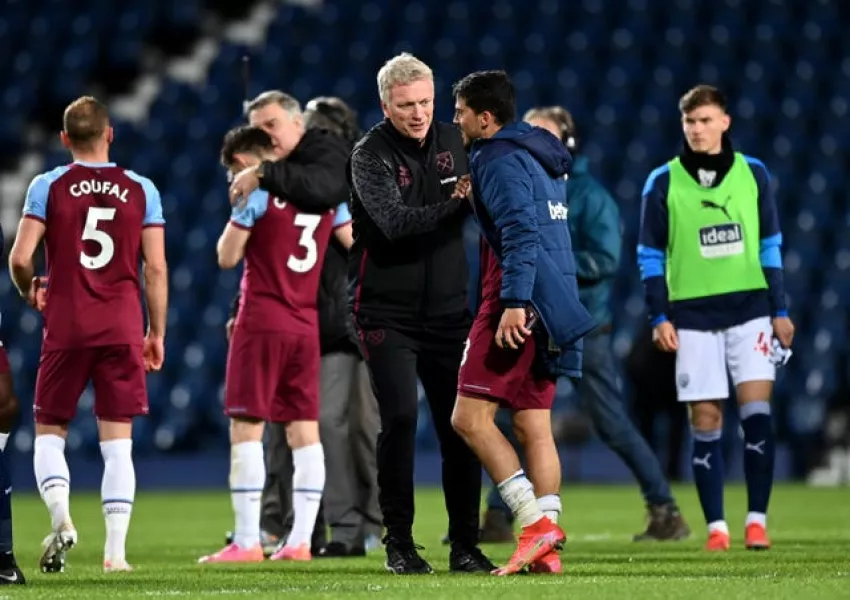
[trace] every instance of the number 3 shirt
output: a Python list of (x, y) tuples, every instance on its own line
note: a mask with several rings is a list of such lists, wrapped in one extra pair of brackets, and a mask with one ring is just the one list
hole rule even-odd
[(236, 325), (248, 332), (284, 332), (296, 335), (318, 336), (317, 298), (321, 269), (333, 227), (349, 220), (347, 207), (343, 206), (323, 214), (300, 213), (293, 205), (262, 190), (255, 190), (248, 198), (246, 203), (233, 209), (230, 222), (233, 226), (251, 231), (245, 250), (244, 269), (240, 287), (241, 295)]
[(160, 193), (149, 179), (110, 163), (91, 163), (78, 161), (36, 176), (29, 185), (23, 210), (23, 216), (45, 223), (46, 269), (49, 281), (44, 312), (43, 352), (110, 345), (142, 345), (144, 332), (139, 273), (143, 227), (164, 227), (164, 222)]

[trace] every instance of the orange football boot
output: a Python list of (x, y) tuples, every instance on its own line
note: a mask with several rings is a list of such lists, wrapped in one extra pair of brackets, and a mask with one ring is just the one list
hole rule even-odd
[(726, 551), (730, 549), (730, 538), (729, 534), (719, 530), (711, 530), (708, 539), (705, 545), (705, 549), (709, 551)]
[(545, 516), (534, 523), (522, 529), (518, 542), (518, 547), (506, 565), (493, 571), (494, 575), (503, 576), (513, 574), (542, 559), (553, 551), (560, 549), (566, 540), (566, 535), (562, 529)]
[(562, 564), (557, 550), (552, 550), (540, 559), (536, 561), (529, 566), (529, 572), (537, 574), (545, 574), (562, 573)]
[(771, 544), (766, 532), (766, 528), (758, 523), (751, 523), (746, 527), (745, 538), (746, 548), (749, 550), (766, 550), (770, 548)]
[(310, 544), (306, 543), (298, 546), (292, 546), (284, 545), (271, 556), (271, 560), (276, 561), (280, 560), (291, 561), (311, 561), (312, 559)]

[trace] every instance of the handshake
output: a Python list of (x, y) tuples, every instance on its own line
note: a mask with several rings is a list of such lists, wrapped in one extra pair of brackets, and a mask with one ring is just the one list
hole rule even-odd
[(471, 180), (469, 175), (461, 175), (458, 179), (453, 193), (451, 197), (453, 199), (464, 200), (462, 199), (472, 200), (472, 193)]

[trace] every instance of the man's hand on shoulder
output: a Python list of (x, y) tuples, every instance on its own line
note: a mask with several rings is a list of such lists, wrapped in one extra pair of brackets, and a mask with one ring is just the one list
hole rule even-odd
[(229, 188), (230, 205), (244, 207), (250, 194), (259, 187), (260, 180), (259, 175), (260, 166), (249, 167), (239, 172), (235, 177)]

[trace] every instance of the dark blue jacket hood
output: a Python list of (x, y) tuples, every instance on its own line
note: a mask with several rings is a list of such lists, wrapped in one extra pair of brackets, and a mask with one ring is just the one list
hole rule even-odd
[(476, 141), (476, 145), (501, 141), (510, 143), (526, 150), (540, 163), (550, 176), (557, 177), (563, 177), (571, 172), (573, 161), (572, 157), (562, 142), (548, 131), (538, 127), (534, 127), (524, 122), (515, 122), (504, 126), (500, 131), (490, 138)]

